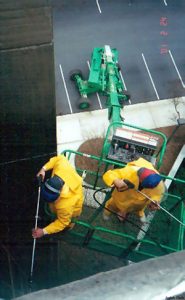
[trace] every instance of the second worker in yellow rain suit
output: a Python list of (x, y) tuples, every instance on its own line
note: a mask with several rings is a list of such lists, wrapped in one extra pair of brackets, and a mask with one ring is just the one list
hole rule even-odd
[(56, 233), (62, 230), (70, 225), (72, 217), (76, 217), (80, 215), (82, 211), (83, 199), (82, 178), (80, 177), (64, 155), (60, 155), (52, 158), (44, 165), (38, 173), (37, 176), (41, 176), (43, 181), (45, 176), (45, 171), (52, 170), (51, 178), (47, 180), (42, 184), (41, 189), (41, 195), (45, 201), (49, 203), (51, 211), (55, 213), (57, 217), (55, 221), (51, 223), (47, 226), (43, 228), (32, 229), (32, 234), (33, 238), (39, 238), (46, 234), (51, 234)]
[[(145, 216), (144, 211), (147, 205), (149, 209), (154, 210), (159, 209), (159, 207), (150, 201), (146, 196), (147, 196), (157, 203), (159, 203), (165, 191), (165, 187), (161, 177), (150, 162), (140, 157), (139, 159), (128, 163), (124, 168), (116, 169), (107, 171), (103, 176), (103, 179), (106, 184), (111, 187), (115, 187), (111, 195), (111, 197), (106, 203), (103, 216), (107, 221), (112, 211), (123, 217), (119, 220), (124, 220), (124, 219), (128, 213), (133, 213), (139, 216), (141, 221), (145, 221)], [(138, 189), (141, 193), (137, 192)]]

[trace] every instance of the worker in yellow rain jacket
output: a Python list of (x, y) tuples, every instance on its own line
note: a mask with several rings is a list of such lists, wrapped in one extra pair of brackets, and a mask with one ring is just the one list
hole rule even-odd
[(51, 178), (46, 180), (41, 186), (41, 196), (45, 201), (49, 203), (51, 211), (55, 213), (57, 217), (55, 221), (51, 223), (47, 226), (43, 228), (32, 229), (32, 234), (33, 238), (39, 238), (46, 234), (51, 234), (56, 233), (62, 230), (70, 225), (72, 217), (76, 217), (80, 215), (82, 211), (83, 200), (82, 179), (71, 165), (67, 159), (64, 155), (60, 155), (52, 158), (44, 165), (38, 173), (37, 177), (41, 176), (44, 181), (46, 171), (52, 170)]
[[(115, 187), (111, 195), (111, 197), (106, 203), (103, 215), (104, 220), (108, 220), (111, 213), (110, 210), (118, 214), (120, 221), (124, 220), (124, 219), (128, 213), (134, 213), (139, 216), (141, 221), (145, 222), (145, 216), (144, 211), (147, 206), (151, 210), (155, 210), (159, 209), (158, 203), (160, 202), (165, 191), (165, 187), (161, 176), (155, 169), (152, 164), (143, 158), (139, 158), (139, 159), (128, 163), (124, 168), (116, 169), (107, 171), (103, 176), (103, 179), (106, 184), (111, 187)], [(151, 202), (147, 197), (151, 198), (155, 203)]]

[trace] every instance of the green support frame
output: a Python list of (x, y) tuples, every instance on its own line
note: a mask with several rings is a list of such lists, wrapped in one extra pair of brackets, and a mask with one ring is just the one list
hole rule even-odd
[[(144, 238), (138, 241), (137, 234), (130, 234), (123, 232), (113, 230), (104, 226), (99, 226), (98, 221), (104, 205), (107, 200), (107, 193), (104, 189), (105, 195), (104, 204), (94, 211), (88, 220), (85, 221), (82, 219), (72, 221), (77, 224), (64, 238), (71, 243), (113, 255), (134, 261), (136, 262), (142, 260), (163, 255), (174, 252), (179, 251), (184, 249), (184, 226), (174, 222), (172, 220), (173, 226), (170, 227), (173, 233), (174, 239), (171, 244), (170, 239), (166, 244), (162, 242), (166, 237), (166, 230), (161, 230), (161, 228), (157, 228), (155, 234), (160, 239), (151, 239), (149, 234), (147, 239), (148, 231)], [(167, 198), (168, 199), (161, 204), (170, 209), (170, 206), (180, 203), (175, 213), (176, 217), (180, 219), (183, 223), (185, 219), (185, 211), (181, 196), (175, 195), (172, 193), (166, 193)], [(75, 151), (70, 150), (66, 150), (63, 152), (69, 159), (73, 155), (80, 155), (96, 161), (100, 164), (104, 164), (106, 168), (108, 164), (112, 165), (112, 161), (104, 158)], [(168, 176), (162, 175), (164, 179), (169, 179), (176, 183), (185, 186), (185, 180), (178, 178), (173, 178)], [(161, 212), (157, 212), (157, 214), (153, 219), (157, 218), (157, 224), (164, 221), (166, 217)], [(94, 172), (87, 170), (85, 171), (95, 178), (101, 177), (104, 170)], [(103, 187), (88, 184), (85, 188), (91, 188), (96, 192)], [(81, 175), (84, 170), (80, 169), (76, 169)], [(118, 166), (123, 166), (122, 164), (113, 162)], [(117, 237), (123, 240), (116, 241)], [(137, 245), (141, 246), (137, 250)], [(175, 228), (175, 233), (173, 232), (173, 228)], [(107, 235), (105, 237), (101, 235)], [(172, 243), (175, 247), (171, 245)]]
[(107, 130), (106, 136), (105, 137), (104, 144), (102, 150), (101, 156), (102, 158), (106, 156), (108, 153), (110, 146), (111, 141), (110, 140), (109, 136), (112, 135), (112, 134), (116, 128), (121, 127), (127, 127), (136, 129), (140, 131), (142, 131), (156, 135), (161, 138), (162, 138), (162, 142), (160, 150), (157, 152), (156, 156), (158, 155), (157, 169), (159, 169), (161, 167), (164, 155), (166, 150), (167, 140), (166, 136), (162, 133), (161, 132), (141, 127), (118, 121), (115, 121), (111, 122)]

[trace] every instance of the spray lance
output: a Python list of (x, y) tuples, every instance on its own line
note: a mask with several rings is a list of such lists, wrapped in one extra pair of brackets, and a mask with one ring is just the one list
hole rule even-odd
[[(178, 219), (168, 211), (160, 205), (160, 204), (153, 200), (147, 195), (141, 191), (137, 189), (134, 188), (134, 184), (129, 181), (130, 180), (125, 179), (124, 181), (127, 185), (128, 186), (127, 190), (129, 189), (133, 189), (137, 192), (144, 196), (146, 198), (151, 202), (158, 206), (159, 208), (167, 214), (173, 219), (177, 221), (177, 222), (183, 226), (185, 226), (185, 224)], [(103, 193), (103, 191), (105, 192), (108, 190), (106, 189), (102, 188), (104, 189), (100, 189)], [(110, 209), (109, 211), (111, 211)], [(113, 192), (113, 189), (112, 190)]]
[(137, 189), (134, 189), (134, 188), (134, 184), (130, 182), (131, 181), (125, 179), (124, 181), (127, 185), (129, 190), (130, 189), (133, 189), (137, 192), (144, 196), (146, 198), (150, 201), (156, 205), (163, 211), (171, 217), (171, 218), (175, 220), (180, 224), (184, 226), (185, 226), (185, 224), (178, 219), (168, 211), (160, 205), (160, 204), (153, 200), (147, 195), (141, 191)]
[(138, 190), (136, 190), (136, 191), (144, 196), (150, 201), (156, 205), (163, 211), (169, 215), (169, 216), (175, 220), (180, 224), (184, 226), (185, 226), (185, 224), (178, 219), (168, 211), (161, 206), (160, 204), (153, 200), (148, 196), (144, 193)]
[[(39, 216), (38, 217), (39, 209), (40, 199), (41, 185), (42, 181), (42, 177), (41, 175), (37, 177), (38, 181), (38, 192), (37, 205), (35, 219), (35, 225), (34, 229), (38, 228), (37, 227), (38, 220)], [(35, 237), (33, 241), (32, 256), (31, 265), (29, 281), (30, 287), (30, 292), (32, 291), (33, 273), (34, 262), (35, 256), (36, 240), (36, 239)]]

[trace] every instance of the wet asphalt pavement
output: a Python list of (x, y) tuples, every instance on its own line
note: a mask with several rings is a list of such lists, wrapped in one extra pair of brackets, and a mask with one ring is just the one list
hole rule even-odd
[[(102, 47), (106, 44), (118, 49), (122, 76), (126, 86), (131, 95), (132, 104), (178, 97), (185, 95), (185, 45), (184, 41), (185, 33), (185, 0), (176, 1), (170, 0), (115, 0), (69, 0), (67, 1), (57, 1), (53, 11), (54, 37), (55, 64), (56, 82), (56, 103), (57, 115), (62, 115), (75, 113), (80, 111), (77, 107), (77, 102), (79, 95), (74, 83), (69, 78), (69, 73), (71, 70), (78, 69), (82, 70), (84, 78), (88, 78), (90, 58), (94, 47)], [(89, 97), (92, 101), (92, 110), (105, 108), (105, 100), (101, 96), (99, 101), (95, 94)]]

